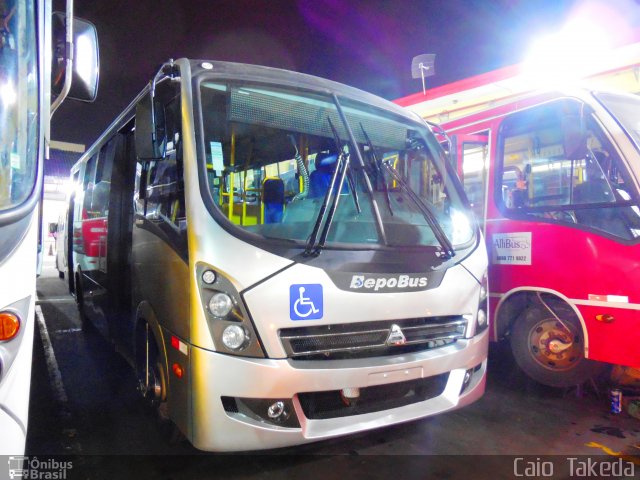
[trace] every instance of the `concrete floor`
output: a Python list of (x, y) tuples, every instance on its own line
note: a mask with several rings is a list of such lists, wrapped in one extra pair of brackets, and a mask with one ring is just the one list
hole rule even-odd
[[(525, 377), (514, 365), (508, 349), (500, 345), (492, 346), (487, 390), (483, 398), (467, 408), (419, 421), (299, 447), (251, 454), (223, 455), (203, 454), (184, 442), (170, 443), (165, 425), (144, 410), (135, 393), (133, 375), (124, 360), (104, 341), (96, 335), (87, 335), (81, 330), (74, 303), (48, 257), (37, 287), (39, 300), (60, 374), (65, 396), (61, 395), (46, 366), (42, 337), (36, 332), (31, 408), (27, 455), (73, 455), (76, 478), (379, 478), (491, 478), (515, 478), (528, 464), (539, 478), (567, 478), (581, 463), (570, 464), (568, 457), (599, 461), (623, 462), (624, 467), (635, 466), (634, 475), (620, 478), (640, 478), (640, 421), (625, 414), (610, 415), (606, 384), (602, 379), (597, 385), (563, 391), (542, 386)], [(550, 465), (554, 476), (543, 475)]]

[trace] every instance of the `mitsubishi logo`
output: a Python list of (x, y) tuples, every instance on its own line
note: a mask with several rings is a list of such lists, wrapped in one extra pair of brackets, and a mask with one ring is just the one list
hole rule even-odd
[(392, 324), (389, 334), (385, 342), (385, 345), (390, 346), (398, 346), (406, 344), (406, 339), (400, 327), (396, 324)]

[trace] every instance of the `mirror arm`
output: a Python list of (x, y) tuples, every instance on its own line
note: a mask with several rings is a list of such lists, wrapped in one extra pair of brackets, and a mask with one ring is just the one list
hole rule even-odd
[(66, 5), (66, 24), (65, 57), (65, 69), (64, 73), (65, 79), (63, 88), (61, 92), (52, 104), (50, 110), (50, 117), (53, 117), (53, 115), (57, 109), (67, 96), (70, 90), (72, 81), (73, 61), (74, 54), (73, 35), (73, 0), (67, 0)]
[(165, 68), (169, 67), (169, 75), (173, 77), (174, 64), (174, 60), (169, 58), (169, 61), (161, 65), (158, 71), (155, 75), (152, 81), (150, 90), (151, 106), (152, 135), (152, 141), (154, 145), (157, 140), (156, 133), (155, 100), (155, 95), (156, 85), (158, 81), (166, 76)]

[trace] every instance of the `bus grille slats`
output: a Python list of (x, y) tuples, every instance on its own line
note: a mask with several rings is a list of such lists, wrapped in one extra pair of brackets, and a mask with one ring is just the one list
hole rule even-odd
[[(298, 359), (314, 359), (363, 358), (384, 355), (390, 355), (425, 350), (448, 345), (465, 336), (468, 321), (461, 316), (451, 316), (449, 317), (435, 317), (359, 323), (288, 328), (280, 330), (279, 335), (288, 357)], [(394, 325), (399, 326), (406, 340), (403, 345), (387, 345), (387, 341)]]

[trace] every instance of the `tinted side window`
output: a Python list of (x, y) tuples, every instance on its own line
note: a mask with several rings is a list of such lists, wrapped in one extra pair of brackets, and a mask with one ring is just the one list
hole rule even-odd
[(146, 180), (146, 197), (143, 201), (136, 199), (136, 211), (152, 221), (165, 224), (178, 231), (186, 231), (186, 221), (183, 178), (182, 155), (182, 146), (180, 124), (180, 113), (179, 96), (167, 104), (165, 108), (167, 135), (167, 154), (163, 160), (147, 162), (145, 166), (138, 164), (136, 183), (139, 189), (141, 175), (144, 175)]
[(84, 219), (94, 217), (91, 207), (92, 196), (95, 183), (95, 175), (98, 158), (98, 154), (94, 154), (86, 163), (83, 179), (83, 193), (81, 218)]
[(136, 170), (133, 202), (134, 214), (139, 218), (143, 216), (146, 220), (141, 226), (161, 237), (184, 258), (188, 257), (186, 228), (187, 224), (183, 175), (182, 140), (180, 97), (173, 88), (166, 90), (159, 90), (157, 97), (161, 99), (165, 112), (167, 143), (165, 158), (155, 161), (136, 162)]
[(91, 210), (96, 217), (105, 217), (108, 215), (109, 199), (111, 184), (111, 177), (117, 140), (120, 137), (115, 137), (102, 147), (100, 151), (98, 164), (96, 170), (95, 180), (91, 197)]

